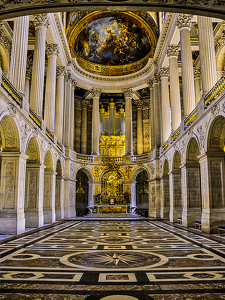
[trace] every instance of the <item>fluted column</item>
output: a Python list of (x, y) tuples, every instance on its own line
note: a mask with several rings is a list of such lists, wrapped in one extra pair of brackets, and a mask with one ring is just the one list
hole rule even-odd
[(214, 38), (213, 33), (212, 22), (211, 18), (207, 17), (199, 16), (197, 18), (198, 23), (199, 41), (200, 61), (201, 67), (202, 83), (203, 95), (204, 95), (215, 85), (217, 81), (216, 62), (215, 53)]
[(134, 101), (137, 108), (137, 154), (143, 154), (143, 135), (142, 112), (143, 103), (140, 100)]
[(56, 83), (56, 63), (57, 57), (59, 53), (58, 46), (57, 44), (48, 44), (46, 48), (47, 55), (48, 59), (47, 73), (46, 84), (45, 101), (44, 114), (44, 121), (48, 129), (52, 130), (53, 132), (54, 120), (55, 103)]
[(195, 96), (194, 75), (192, 59), (192, 55), (190, 35), (190, 23), (192, 16), (193, 15), (183, 14), (178, 14), (178, 16), (176, 24), (180, 31), (181, 54), (182, 79), (183, 96), (184, 116), (185, 117), (189, 115), (192, 112), (196, 105)]
[(168, 76), (169, 68), (167, 67), (162, 67), (164, 68), (160, 68), (160, 72), (159, 74), (161, 78), (161, 88), (162, 108), (162, 141), (165, 142), (169, 138), (170, 134), (170, 108), (169, 95), (168, 80)]
[(71, 118), (70, 123), (71, 123), (70, 132), (71, 130), (70, 135), (70, 147), (74, 149), (75, 132), (75, 122), (74, 118), (75, 112), (74, 102), (75, 88), (77, 83), (76, 83), (75, 79), (72, 79), (72, 84), (71, 88), (72, 88), (71, 92), (71, 96), (70, 111), (70, 120)]
[(83, 154), (87, 154), (87, 109), (88, 101), (83, 100), (81, 104), (82, 106), (82, 116), (81, 133), (81, 153)]
[(125, 155), (133, 155), (133, 138), (132, 121), (132, 96), (131, 98), (133, 91), (130, 89), (126, 89), (124, 90), (125, 102), (125, 144)]
[(56, 94), (55, 113), (55, 134), (57, 138), (60, 142), (62, 142), (63, 128), (63, 123), (64, 103), (64, 81), (65, 67), (59, 66), (61, 67), (57, 67), (56, 72)]
[(25, 83), (26, 68), (27, 58), (28, 38), (29, 26), (29, 16), (24, 16), (16, 18), (15, 17), (13, 33), (12, 49), (11, 53), (10, 72), (9, 78), (11, 82), (17, 90), (23, 93), (24, 93)]
[(29, 103), (30, 88), (30, 82), (32, 74), (32, 71), (30, 67), (27, 67), (26, 71), (25, 84), (25, 88), (24, 93), (27, 100)]
[(201, 69), (199, 68), (194, 68), (194, 73), (195, 85), (195, 89), (196, 105), (197, 105), (201, 98), (202, 93), (201, 92)]
[(179, 81), (178, 66), (177, 59), (179, 46), (177, 45), (168, 45), (166, 52), (167, 55), (169, 59), (169, 63), (170, 69), (169, 68), (170, 78), (170, 97), (171, 101), (172, 121), (172, 130), (174, 131), (180, 126), (181, 120), (181, 113), (180, 92)]
[(99, 155), (99, 99), (101, 94), (101, 90), (99, 89), (93, 88), (91, 91), (91, 92), (93, 96), (93, 101), (92, 120), (92, 155)]
[(150, 95), (150, 121), (151, 123), (150, 128), (151, 132), (150, 130), (151, 136), (150, 135), (151, 144), (151, 148), (149, 149), (153, 149), (155, 144), (155, 137), (154, 120), (154, 109), (153, 92), (153, 80), (151, 80), (149, 81)]
[(158, 76), (156, 73), (153, 78), (153, 92), (154, 110), (154, 121), (155, 139), (155, 145), (152, 146), (160, 146), (161, 142), (161, 134), (160, 117), (160, 112), (159, 99), (158, 80)]
[(71, 74), (68, 70), (65, 74), (65, 96), (64, 115), (64, 126), (63, 141), (65, 146), (70, 146), (70, 136), (71, 116), (70, 112), (71, 106), (71, 93), (72, 91)]
[(46, 29), (49, 24), (47, 14), (42, 14), (44, 15), (37, 15), (35, 16), (36, 24), (36, 31), (35, 44), (33, 61), (32, 78), (31, 84), (30, 101), (30, 105), (33, 109), (38, 115), (42, 115), (43, 99), (44, 80), (45, 62), (45, 55), (46, 33)]

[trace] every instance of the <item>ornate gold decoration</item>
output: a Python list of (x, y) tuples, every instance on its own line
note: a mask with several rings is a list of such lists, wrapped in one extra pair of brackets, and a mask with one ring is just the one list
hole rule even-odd
[(162, 147), (164, 151), (165, 150), (167, 149), (169, 145), (168, 141), (167, 142), (166, 141)]
[(7, 92), (17, 103), (18, 104), (21, 106), (22, 104), (22, 98), (18, 93), (11, 83), (8, 80), (5, 76), (6, 75), (2, 74), (1, 85)]
[(172, 136), (172, 141), (176, 140), (180, 135), (180, 127), (179, 129), (175, 131), (175, 132)]
[(46, 130), (46, 134), (49, 139), (54, 142), (54, 136), (47, 127)]
[(211, 102), (217, 98), (222, 92), (225, 88), (225, 76), (223, 76), (217, 83), (209, 92), (204, 98), (205, 102), (205, 108), (207, 108), (207, 106), (211, 104)]
[(188, 127), (193, 121), (194, 123), (194, 120), (198, 118), (198, 112), (197, 107), (188, 117), (185, 121), (185, 127)]
[(102, 135), (99, 139), (99, 144), (100, 154), (101, 156), (120, 157), (125, 155), (125, 136), (106, 136)]
[(133, 170), (133, 167), (129, 166), (128, 166), (124, 168), (120, 168), (120, 170), (123, 174), (125, 177), (125, 179), (129, 180), (131, 174)]
[(58, 142), (60, 141), (57, 141), (57, 145), (58, 149), (62, 151), (63, 149), (62, 145)]
[(100, 176), (100, 168), (99, 167), (95, 167), (92, 169), (95, 179), (95, 181), (98, 181)]
[(41, 121), (38, 117), (36, 113), (30, 108), (29, 111), (29, 115), (32, 120), (41, 128)]

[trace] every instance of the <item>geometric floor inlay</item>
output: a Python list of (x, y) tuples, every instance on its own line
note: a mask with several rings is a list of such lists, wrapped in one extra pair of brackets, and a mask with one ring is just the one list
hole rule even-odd
[[(225, 244), (157, 221), (152, 222), (144, 221), (91, 221), (71, 221), (7, 242), (1, 243), (0, 248), (1, 257), (0, 261), (1, 267), (0, 271), (1, 289), (0, 299), (45, 299), (46, 293), (52, 299), (94, 299), (122, 299), (163, 299), (164, 295), (166, 299), (224, 299), (225, 279)], [(176, 298), (171, 291), (181, 294), (183, 298)], [(16, 290), (19, 294), (22, 298), (17, 297)], [(122, 292), (123, 298), (118, 298)], [(196, 296), (202, 294), (202, 298)]]

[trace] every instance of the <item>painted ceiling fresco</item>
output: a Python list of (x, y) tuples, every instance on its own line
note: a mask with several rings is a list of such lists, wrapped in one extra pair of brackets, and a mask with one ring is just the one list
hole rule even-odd
[(145, 57), (150, 52), (151, 48), (150, 41), (149, 41), (144, 29), (139, 27), (129, 15), (116, 15), (114, 16), (101, 18), (90, 23), (82, 30), (76, 40), (75, 47), (75, 52), (81, 57), (93, 63), (105, 65), (123, 65), (135, 62)]

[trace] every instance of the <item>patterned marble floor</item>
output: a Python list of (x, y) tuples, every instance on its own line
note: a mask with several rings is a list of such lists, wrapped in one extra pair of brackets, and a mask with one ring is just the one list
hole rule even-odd
[(97, 300), (174, 299), (225, 299), (225, 243), (216, 241), (201, 235), (157, 221), (129, 221), (125, 220), (115, 221), (68, 221), (52, 227), (25, 235), (7, 242), (0, 241), (1, 267), (0, 271), (1, 285), (0, 299), (78, 299)]

